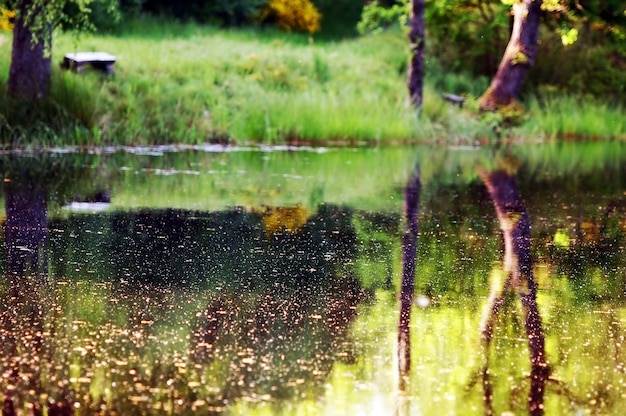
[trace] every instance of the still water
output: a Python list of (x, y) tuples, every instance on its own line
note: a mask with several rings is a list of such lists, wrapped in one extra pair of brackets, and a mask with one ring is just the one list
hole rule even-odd
[[(51, 414), (186, 415), (195, 414), (324, 415), (589, 414), (624, 414), (626, 410), (626, 304), (626, 144), (610, 143), (542, 144), (496, 149), (462, 147), (367, 149), (192, 148), (104, 149), (89, 154), (68, 152), (0, 156), (0, 169), (3, 177), (1, 245), (0, 382), (5, 411), (26, 414), (44, 409)], [(526, 329), (528, 285), (502, 290), (507, 277), (504, 243), (496, 210), (479, 172), (498, 171), (514, 177), (530, 222), (530, 255), (535, 283), (539, 336)], [(400, 287), (403, 273), (404, 187), (417, 171), (420, 176), (415, 286), (408, 328), (410, 367), (400, 375), (399, 348)], [(541, 377), (536, 376), (530, 340), (545, 339)], [(485, 339), (484, 322), (494, 318), (488, 343)], [(519, 224), (520, 210), (506, 214), (513, 225)], [(494, 309), (494, 296), (502, 301)]]

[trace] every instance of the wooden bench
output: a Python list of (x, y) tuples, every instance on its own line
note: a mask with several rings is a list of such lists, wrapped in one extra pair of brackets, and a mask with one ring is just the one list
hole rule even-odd
[(104, 52), (79, 52), (77, 53), (69, 53), (65, 55), (61, 67), (65, 69), (73, 70), (75, 72), (83, 72), (87, 65), (94, 69), (102, 71), (112, 75), (114, 72), (113, 66), (116, 61), (116, 57)]

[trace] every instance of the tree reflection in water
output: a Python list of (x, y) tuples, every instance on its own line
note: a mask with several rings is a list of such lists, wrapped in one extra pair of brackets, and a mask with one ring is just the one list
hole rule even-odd
[(401, 392), (405, 392), (411, 367), (410, 354), (411, 350), (410, 341), (410, 323), (411, 311), (414, 295), (416, 263), (418, 236), (418, 220), (419, 200), (421, 184), (419, 166), (416, 166), (404, 189), (404, 205), (405, 229), (402, 239), (402, 277), (398, 303), (400, 308), (398, 330), (398, 354), (399, 388)]
[(209, 410), (225, 410), (227, 405), (243, 399), (252, 402), (274, 402), (279, 410), (281, 401), (294, 397), (306, 400), (323, 394), (323, 383), (328, 377), (336, 361), (353, 362), (354, 353), (347, 342), (347, 332), (356, 315), (356, 307), (362, 296), (358, 286), (346, 279), (340, 279), (324, 289), (307, 283), (294, 290), (279, 284), (253, 296), (242, 293), (224, 294), (213, 299), (201, 316), (194, 336), (195, 342), (191, 352), (195, 368), (211, 368), (210, 372), (202, 375), (204, 381), (216, 388), (206, 399)]
[(47, 272), (46, 251), (46, 243), (48, 231), (47, 212), (47, 203), (44, 189), (35, 183), (31, 182), (21, 183), (17, 177), (7, 181), (4, 188), (6, 217), (5, 227), (8, 261), (8, 270), (11, 277), (19, 278), (28, 275), (39, 280), (44, 280)]
[(529, 413), (533, 415), (542, 415), (544, 411), (544, 397), (545, 385), (550, 372), (545, 355), (545, 339), (536, 299), (537, 285), (533, 278), (530, 242), (530, 220), (514, 177), (502, 169), (490, 172), (481, 171), (480, 175), (487, 188), (494, 205), (504, 239), (504, 282), (501, 287), (493, 286), (481, 326), (481, 333), (485, 357), (485, 364), (482, 372), (483, 378), (484, 400), (487, 414), (494, 414), (493, 403), (493, 392), (489, 375), (488, 351), (493, 335), (495, 324), (504, 305), (507, 292), (513, 290), (519, 294), (524, 313), (524, 323), (527, 337), (531, 363), (530, 388), (528, 399)]
[(397, 345), (398, 371), (398, 383), (399, 394), (397, 406), (397, 414), (410, 415), (410, 405), (406, 394), (410, 380), (411, 364), (411, 332), (410, 328), (411, 314), (414, 297), (416, 265), (417, 261), (417, 252), (419, 225), (418, 220), (421, 180), (419, 164), (417, 165), (408, 180), (404, 190), (404, 213), (405, 228), (402, 238), (402, 272), (398, 304), (399, 308), (399, 315)]
[(67, 415), (72, 410), (63, 394), (55, 394), (42, 384), (42, 376), (47, 372), (45, 368), (50, 357), (43, 347), (50, 332), (47, 323), (49, 312), (46, 308), (49, 287), (47, 279), (47, 247), (48, 231), (46, 189), (31, 181), (15, 177), (5, 181), (4, 189), (6, 214), (5, 231), (7, 254), (8, 286), (4, 295), (0, 315), (0, 330), (2, 357), (2, 366), (5, 370), (4, 375), (5, 397), (2, 410), (3, 416), (12, 416), (20, 413), (14, 403), (25, 404), (31, 415), (43, 415), (41, 397), (48, 397), (48, 415)]
[[(362, 184), (386, 175), (394, 204), (378, 204), (387, 194), (368, 184), (372, 197), (356, 195), (330, 201), (353, 201), (350, 207), (320, 204), (304, 209), (288, 205), (259, 210), (244, 208), (203, 211), (148, 208), (167, 206), (230, 206), (239, 196), (220, 198), (234, 183), (211, 185), (218, 174), (202, 175), (189, 181), (171, 177), (158, 186), (140, 168), (142, 163), (169, 165), (155, 158), (129, 164), (140, 167), (129, 171), (115, 167), (104, 171), (130, 172), (123, 181), (104, 185), (115, 193), (136, 194), (145, 208), (94, 214), (69, 213), (59, 209), (76, 194), (81, 200), (93, 190), (93, 177), (76, 174), (64, 179), (68, 169), (53, 169), (59, 175), (40, 172), (40, 179), (56, 182), (49, 196), (26, 189), (20, 197), (5, 190), (8, 213), (6, 238), (9, 250), (0, 259), (4, 278), (2, 285), (0, 389), (8, 399), (4, 414), (36, 412), (66, 397), (76, 414), (204, 414), (221, 411), (230, 414), (309, 413), (351, 414), (389, 410), (397, 404), (398, 370), (393, 364), (400, 334), (394, 331), (398, 321), (399, 234), (401, 190), (392, 174), (366, 176)], [(523, 170), (516, 176), (533, 218), (533, 248), (534, 276), (530, 276), (530, 257), (505, 255), (508, 280), (495, 290), (483, 327), (485, 351), (491, 351), (483, 378), (489, 412), (529, 408), (540, 415), (548, 368), (543, 350), (543, 328), (548, 338), (552, 370), (545, 412), (619, 413), (623, 410), (624, 380), (624, 207), (622, 166), (587, 174), (594, 182), (578, 187), (581, 179), (551, 178)], [(480, 307), (488, 291), (484, 278), (498, 254), (493, 215), (486, 215), (481, 195), (485, 188), (472, 178), (469, 185), (453, 170), (451, 183), (433, 184), (431, 162), (421, 161), (427, 186), (422, 193), (419, 278), (414, 283), (433, 303), (412, 317), (413, 381), (400, 396), (406, 414), (472, 413), (485, 407), (482, 393), (463, 398), (465, 370), (475, 350)], [(507, 300), (521, 298), (519, 327), (525, 324), (529, 337), (507, 337), (518, 329), (506, 327), (509, 304)], [(527, 366), (526, 343), (530, 337), (532, 379), (523, 377), (523, 394), (515, 374)], [(524, 212), (514, 208), (501, 218), (508, 226), (524, 224)], [(505, 173), (500, 177), (485, 173), (494, 190), (508, 186)], [(537, 310), (533, 277), (541, 283), (542, 321)], [(349, 183), (365, 170), (353, 170), (341, 179)], [(194, 203), (180, 202), (188, 194), (177, 189), (193, 189)], [(59, 180), (73, 184), (65, 194), (59, 191)], [(598, 210), (604, 196), (618, 203)], [(180, 154), (181, 167), (189, 165), (190, 154)], [(555, 240), (555, 229), (561, 228), (568, 239)], [(294, 157), (293, 172), (307, 165)], [(215, 204), (195, 204), (201, 198), (215, 199)], [(267, 182), (268, 175), (243, 175)], [(396, 162), (387, 172), (404, 172)], [(569, 218), (580, 218), (576, 232)], [(246, 157), (236, 166), (250, 166)], [(575, 212), (576, 198), (584, 198)], [(51, 217), (45, 216), (46, 199)], [(15, 176), (5, 174), (16, 186)], [(75, 188), (81, 177), (85, 186)], [(31, 164), (20, 171), (33, 171)]]
[[(6, 403), (4, 415), (30, 411), (36, 415), (48, 401), (48, 414), (67, 412), (121, 414), (188, 414), (220, 412), (243, 403), (266, 404), (279, 410), (291, 401), (322, 396), (328, 376), (336, 361), (353, 362), (355, 354), (348, 330), (365, 295), (352, 269), (356, 252), (350, 209), (326, 205), (302, 222), (298, 230), (266, 232), (260, 214), (238, 210), (215, 213), (170, 210), (72, 216), (52, 221), (50, 228), (55, 230), (49, 241), (45, 199), (38, 188), (21, 188), (13, 194), (7, 189), (6, 198), (8, 214), (6, 235), (12, 281), (3, 295), (4, 308), (1, 314), (3, 358), (1, 366)], [(51, 263), (37, 260), (35, 253), (43, 257), (48, 249)], [(50, 267), (53, 285), (46, 284), (46, 271)], [(203, 303), (208, 306), (201, 311), (195, 307)]]

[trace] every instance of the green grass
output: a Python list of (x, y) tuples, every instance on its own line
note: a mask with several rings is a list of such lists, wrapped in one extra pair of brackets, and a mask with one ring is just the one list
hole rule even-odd
[[(123, 32), (115, 34), (55, 34), (53, 55), (54, 73), (50, 102), (35, 110), (21, 111), (4, 93), (0, 93), (0, 139), (4, 147), (19, 146), (130, 144), (201, 143), (211, 141), (279, 143), (290, 142), (320, 144), (331, 142), (350, 143), (439, 142), (465, 144), (493, 142), (499, 137), (550, 138), (565, 136), (622, 138), (626, 136), (624, 109), (563, 96), (548, 100), (528, 99), (528, 113), (520, 127), (504, 128), (498, 116), (480, 117), (471, 102), (486, 87), (487, 81), (445, 71), (429, 56), (422, 118), (407, 103), (406, 76), (408, 45), (401, 31), (393, 30), (374, 35), (338, 41), (318, 41), (303, 35), (267, 29), (220, 30), (210, 27), (142, 18), (127, 24)], [(60, 71), (57, 66), (66, 52), (104, 50), (118, 57), (115, 78), (92, 73), (78, 75)], [(10, 58), (10, 38), (5, 33), (0, 40), (0, 88), (6, 83)], [(467, 95), (470, 104), (461, 111), (441, 99), (443, 91)]]
[(541, 99), (534, 97), (530, 98), (527, 103), (528, 113), (528, 121), (519, 129), (521, 136), (536, 135), (551, 139), (558, 138), (574, 138), (580, 136), (593, 139), (626, 139), (626, 114), (625, 109), (600, 102), (589, 97), (562, 96), (560, 97), (548, 97)]

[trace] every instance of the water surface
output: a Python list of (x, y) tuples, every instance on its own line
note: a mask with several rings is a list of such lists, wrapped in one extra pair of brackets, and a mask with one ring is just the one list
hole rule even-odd
[[(626, 320), (626, 145), (610, 143), (528, 145), (501, 150), (476, 148), (308, 149), (153, 149), (60, 154), (2, 155), (0, 164), (3, 176), (2, 279), (0, 389), (16, 408), (70, 406), (76, 414), (393, 414), (527, 414), (531, 366), (522, 310), (515, 291), (506, 297), (488, 349), (481, 346), (480, 326), (492, 285), (503, 279), (501, 232), (494, 208), (476, 171), (505, 168), (514, 173), (532, 224), (531, 246), (549, 373), (541, 406), (547, 414), (620, 414), (626, 411), (626, 379), (623, 350)], [(422, 178), (415, 297), (411, 318), (411, 368), (406, 385), (399, 382), (397, 356), (400, 278), (402, 270), (403, 188), (418, 163)], [(483, 386), (487, 367), (491, 393)]]

